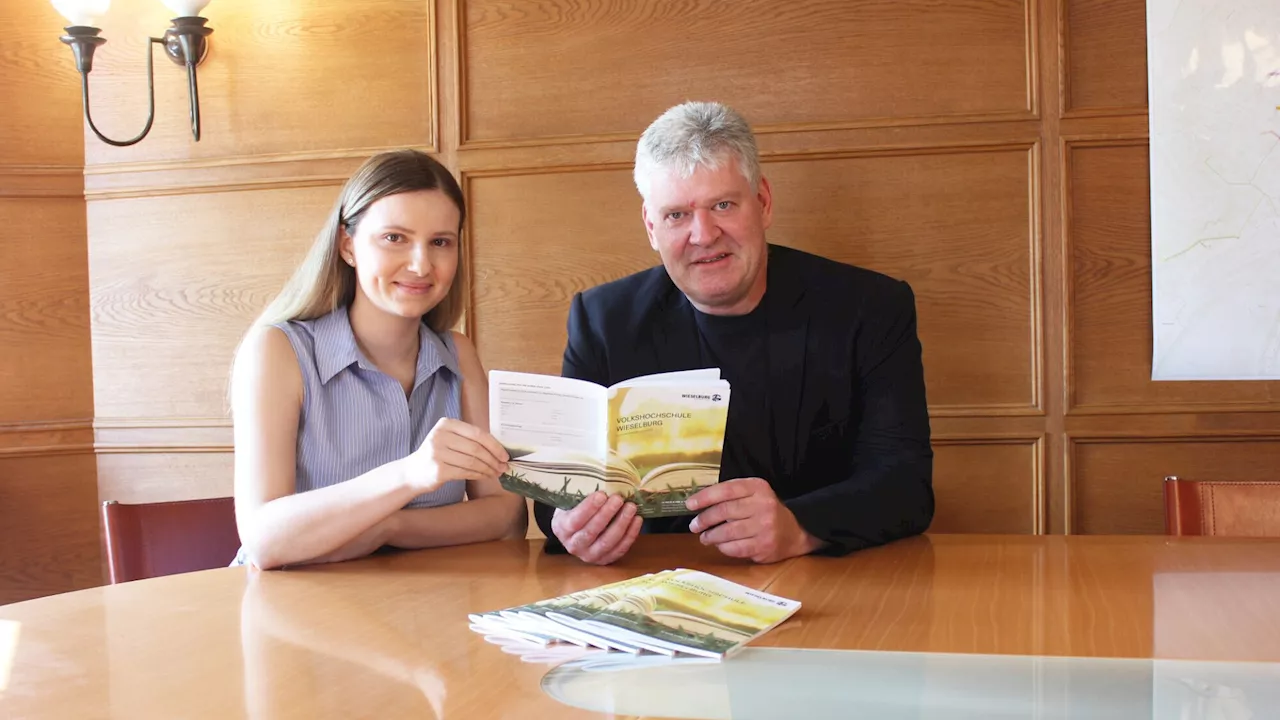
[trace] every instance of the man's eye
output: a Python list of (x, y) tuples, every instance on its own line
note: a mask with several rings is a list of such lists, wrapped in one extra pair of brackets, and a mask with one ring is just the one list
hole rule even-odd
[(729, 201), (722, 201), (717, 203), (715, 207), (719, 210), (728, 210), (733, 204)]
[(667, 214), (667, 219), (671, 221), (678, 221), (684, 217), (685, 213), (681, 211), (676, 211)]

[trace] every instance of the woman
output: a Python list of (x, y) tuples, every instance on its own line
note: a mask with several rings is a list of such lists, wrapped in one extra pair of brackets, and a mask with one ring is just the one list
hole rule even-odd
[(236, 517), (243, 547), (236, 560), (266, 569), (293, 564), (337, 561), (365, 556), (383, 546), (418, 548), (523, 536), (527, 520), (523, 499), (501, 489), (498, 481), (509, 457), (488, 431), (487, 380), (473, 344), (467, 337), (450, 331), (460, 318), (466, 293), (461, 231), (466, 210), (459, 185), (444, 167), (424, 153), (406, 150), (380, 154), (367, 161), (350, 179), (304, 262), (243, 340), (232, 371), (231, 401), (234, 420)]

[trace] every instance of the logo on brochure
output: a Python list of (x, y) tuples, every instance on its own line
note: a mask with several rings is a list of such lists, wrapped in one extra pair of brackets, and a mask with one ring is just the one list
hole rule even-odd
[(719, 402), (723, 400), (722, 395), (717, 393), (709, 395), (683, 393), (685, 394), (681, 394), (681, 398), (688, 399), (709, 400), (713, 402)]

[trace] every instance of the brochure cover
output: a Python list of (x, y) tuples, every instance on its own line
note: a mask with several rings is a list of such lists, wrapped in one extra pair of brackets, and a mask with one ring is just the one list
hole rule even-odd
[(718, 482), (731, 387), (714, 369), (642, 376), (607, 388), (589, 382), (552, 376), (502, 371), (489, 372), (490, 431), (511, 454), (510, 471), (501, 477), (503, 488), (558, 508), (570, 509), (595, 490), (618, 495), (635, 504), (642, 518), (689, 514), (683, 501), (702, 488)]

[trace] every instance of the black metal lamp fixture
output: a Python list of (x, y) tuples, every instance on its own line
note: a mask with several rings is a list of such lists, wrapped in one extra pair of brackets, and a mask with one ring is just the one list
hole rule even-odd
[(147, 60), (147, 73), (149, 97), (149, 110), (145, 126), (138, 135), (128, 140), (115, 140), (107, 137), (98, 130), (91, 117), (88, 78), (96, 48), (107, 41), (99, 35), (101, 30), (93, 24), (109, 10), (110, 0), (51, 0), (53, 5), (70, 23), (60, 41), (71, 47), (82, 82), (82, 98), (85, 116), (90, 128), (99, 139), (108, 144), (120, 147), (132, 145), (142, 140), (151, 131), (155, 109), (152, 46), (158, 44), (163, 45), (169, 58), (187, 70), (192, 132), (195, 141), (200, 141), (200, 114), (196, 67), (205, 57), (208, 47), (207, 37), (214, 31), (205, 26), (207, 19), (197, 15), (212, 0), (161, 0), (176, 16), (162, 38), (149, 37)]

